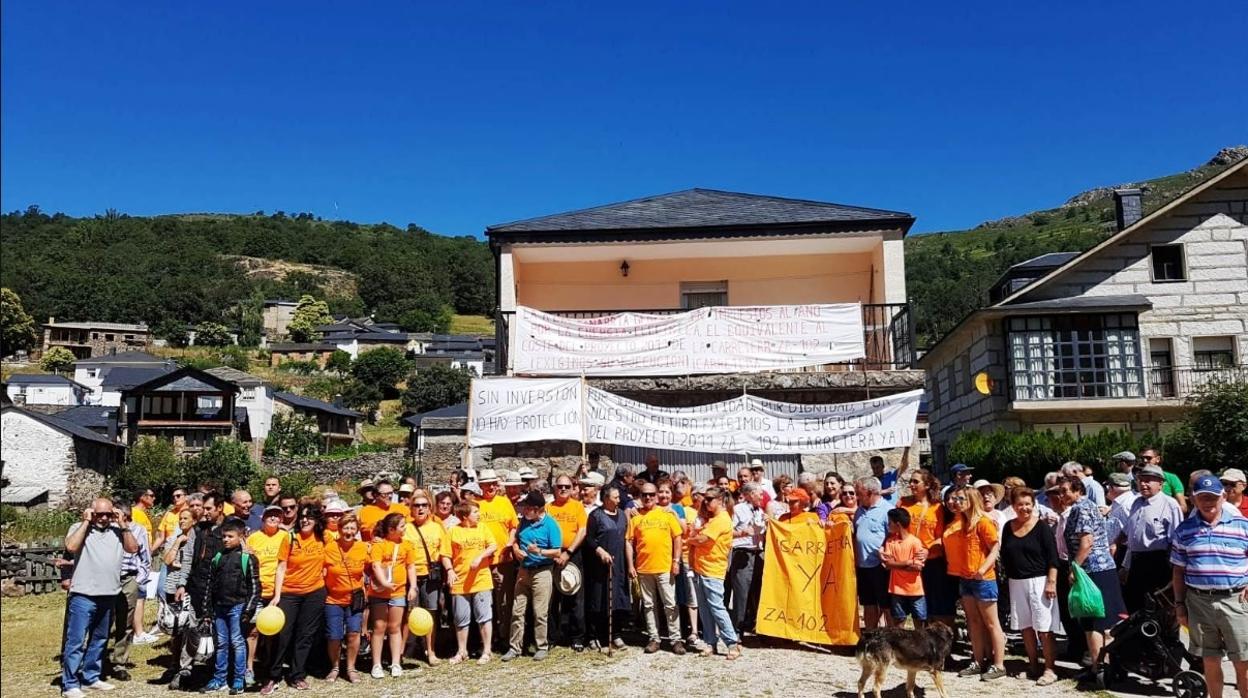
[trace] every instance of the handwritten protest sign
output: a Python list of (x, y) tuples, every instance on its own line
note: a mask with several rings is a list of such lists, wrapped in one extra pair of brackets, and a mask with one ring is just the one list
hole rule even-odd
[(625, 398), (596, 388), (589, 388), (586, 394), (586, 432), (588, 441), (673, 450), (752, 454), (806, 454), (836, 452), (853, 452), (907, 446), (913, 443), (916, 418), (922, 391), (912, 391), (870, 400), (836, 404), (810, 405), (780, 402), (749, 396), (694, 407), (660, 407)]
[(500, 443), (514, 443), (545, 440), (564, 440), (579, 441), (583, 439), (582, 416), (582, 380), (561, 378), (547, 379), (522, 378), (473, 379), (470, 390), (468, 442), (472, 447)]
[(522, 306), (517, 309), (512, 364), (517, 375), (568, 376), (637, 376), (753, 372), (810, 366), (854, 360), (865, 356), (862, 312), (860, 303), (842, 304), (708, 307), (675, 314), (616, 313), (592, 318), (571, 318), (549, 314)]
[(832, 526), (824, 528), (819, 521), (780, 522), (773, 520), (768, 522), (762, 584), (756, 626), (757, 633), (792, 640), (835, 645), (855, 645), (858, 641), (857, 593), (851, 524), (847, 517), (837, 515)]

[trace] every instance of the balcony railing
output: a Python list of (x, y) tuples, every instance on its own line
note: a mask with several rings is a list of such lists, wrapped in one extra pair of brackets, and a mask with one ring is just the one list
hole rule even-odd
[[(865, 358), (851, 361), (785, 370), (785, 372), (834, 372), (880, 370), (903, 370), (912, 368), (915, 357), (913, 348), (914, 320), (908, 303), (893, 304), (862, 304)], [(509, 328), (515, 312), (501, 312), (496, 313), (496, 373), (505, 375), (509, 362)], [(589, 319), (622, 312), (658, 314), (675, 314), (687, 312), (687, 309), (658, 309), (596, 310), (577, 310), (543, 311), (555, 315), (577, 319)]]
[(1248, 382), (1248, 365), (1227, 367), (1150, 367), (1012, 371), (1010, 379), (1012, 400), (1019, 401), (1133, 399), (1168, 400), (1184, 400), (1208, 384)]

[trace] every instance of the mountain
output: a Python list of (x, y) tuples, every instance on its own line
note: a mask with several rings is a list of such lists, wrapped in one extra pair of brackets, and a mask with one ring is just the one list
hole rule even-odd
[(1048, 252), (1085, 251), (1116, 231), (1112, 191), (1117, 188), (1136, 187), (1143, 190), (1145, 213), (1149, 213), (1230, 165), (1248, 157), (1248, 145), (1222, 149), (1207, 162), (1189, 171), (1147, 180), (1097, 188), (1077, 194), (1058, 207), (982, 223), (972, 229), (910, 236), (905, 241), (907, 286), (916, 314), (917, 346), (926, 347), (942, 337), (966, 315), (983, 304), (989, 287), (1009, 266)]

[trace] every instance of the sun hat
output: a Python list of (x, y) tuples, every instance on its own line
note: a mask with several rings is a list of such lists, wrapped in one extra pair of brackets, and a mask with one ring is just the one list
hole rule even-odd
[(973, 487), (977, 490), (982, 490), (984, 487), (990, 489), (994, 492), (995, 498), (999, 501), (1003, 500), (1005, 490), (1004, 486), (998, 483), (991, 483), (984, 479), (980, 479), (973, 483)]
[(1193, 488), (1193, 495), (1208, 494), (1221, 495), (1224, 491), (1221, 481), (1216, 477), (1212, 475), (1203, 475), (1196, 479)]
[(597, 487), (602, 487), (605, 483), (605, 477), (600, 473), (594, 472), (590, 472), (580, 478), (579, 483), (582, 485)]
[(514, 471), (506, 470), (501, 473), (502, 483), (505, 486), (522, 486), (525, 484), (518, 473)]
[(468, 482), (460, 487), (461, 492), (471, 493), (478, 497), (483, 497), (483, 492), (479, 485), (475, 482)]
[(362, 480), (357, 488), (357, 493), (363, 493), (363, 492), (376, 489), (376, 485), (372, 479), (367, 478)]
[(761, 459), (755, 458), (750, 461), (750, 470), (764, 470), (765, 468), (763, 461)]
[(400, 487), (398, 491), (401, 494), (410, 494), (415, 491), (415, 487), (409, 483), (403, 483)]
[(1141, 478), (1148, 477), (1164, 480), (1164, 472), (1162, 468), (1155, 464), (1148, 464), (1138, 470), (1137, 477)]
[(347, 510), (347, 505), (341, 500), (335, 499), (328, 502), (325, 507), (324, 514), (344, 514)]
[(528, 466), (522, 466), (518, 471), (519, 479), (523, 481), (528, 480), (537, 480), (539, 477), (534, 469)]
[(483, 469), (478, 474), (476, 480), (478, 483), (499, 482), (500, 480), (499, 474), (493, 469)]
[(1248, 483), (1248, 478), (1242, 470), (1235, 468), (1229, 468), (1224, 470), (1220, 477), (1220, 481), (1229, 482)]
[(284, 510), (280, 505), (276, 504), (269, 504), (263, 508), (262, 516), (268, 516), (271, 511), (279, 515), (284, 515)]
[(795, 488), (783, 497), (786, 502), (797, 501), (804, 507), (809, 506), (810, 502), (809, 494), (803, 489), (799, 488)]
[(575, 563), (568, 562), (559, 573), (558, 586), (561, 593), (566, 596), (572, 596), (579, 592), (582, 584), (582, 577), (581, 572)]

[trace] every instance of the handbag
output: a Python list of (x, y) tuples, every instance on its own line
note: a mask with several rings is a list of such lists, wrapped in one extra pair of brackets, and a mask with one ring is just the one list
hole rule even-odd
[[(361, 613), (365, 610), (367, 604), (364, 589), (364, 580), (362, 574), (360, 588), (352, 588), (349, 604), (349, 609), (352, 614)], [(346, 558), (344, 554), (339, 547), (339, 553), (342, 557), (343, 568), (349, 570), (346, 564)], [(332, 549), (338, 547), (335, 545), (326, 549)]]
[(428, 572), (429, 583), (440, 588), (442, 587), (444, 568), (439, 564), (434, 565), (427, 544), (419, 527), (413, 526), (420, 538), (426, 559)]

